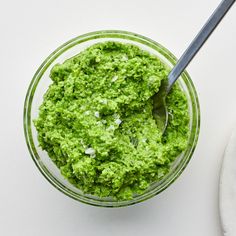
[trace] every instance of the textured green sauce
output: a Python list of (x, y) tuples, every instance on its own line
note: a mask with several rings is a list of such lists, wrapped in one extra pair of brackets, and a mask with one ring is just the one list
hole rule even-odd
[(186, 96), (176, 84), (168, 96), (167, 101), (169, 116), (168, 126), (164, 135), (158, 129), (152, 115), (152, 97), (158, 90), (162, 81), (167, 79), (168, 69), (157, 57), (133, 45), (114, 42), (104, 42), (93, 45), (74, 57), (67, 60), (62, 64), (57, 64), (52, 68), (50, 76), (52, 82), (47, 91), (40, 109), (38, 118), (34, 121), (38, 134), (39, 143), (42, 149), (46, 150), (52, 160), (60, 170), (63, 176), (74, 185), (86, 193), (102, 197), (112, 197), (119, 200), (132, 199), (134, 194), (141, 194), (149, 187), (152, 182), (161, 180), (169, 171), (171, 164), (186, 147), (189, 134), (189, 116)]

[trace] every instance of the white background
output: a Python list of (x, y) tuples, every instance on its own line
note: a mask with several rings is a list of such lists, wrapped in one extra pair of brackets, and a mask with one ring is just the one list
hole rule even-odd
[(66, 41), (74, 37), (87, 32), (104, 29), (118, 29), (132, 31), (149, 37), (161, 43), (179, 57), (183, 51), (219, 2), (218, 0), (174, 0), (170, 1), (154, 0), (47, 0), (35, 1), (31, 0), (7, 1), (0, 0), (0, 152), (0, 235), (27, 236), (61, 236), (65, 235), (108, 236), (151, 235), (172, 236), (222, 236), (220, 225), (218, 205), (218, 184), (222, 155), (233, 125), (236, 121), (236, 58), (236, 6), (234, 6), (206, 44), (188, 68), (190, 74), (196, 86), (199, 95), (201, 108), (201, 133), (196, 151), (188, 167), (175, 183), (159, 195), (143, 203), (131, 207), (115, 209), (104, 209), (85, 205), (65, 196), (49, 184), (39, 172), (31, 159), (24, 140), (22, 119), (24, 98), (29, 84), (34, 73), (43, 60), (55, 49)]

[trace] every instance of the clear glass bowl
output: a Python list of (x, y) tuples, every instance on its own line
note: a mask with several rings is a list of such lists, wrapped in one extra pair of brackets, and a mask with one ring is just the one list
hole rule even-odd
[(41, 150), (37, 138), (37, 133), (32, 121), (38, 116), (38, 109), (43, 100), (43, 96), (51, 82), (49, 75), (51, 68), (57, 63), (62, 63), (67, 59), (74, 56), (89, 46), (96, 43), (106, 41), (116, 41), (134, 44), (155, 55), (162, 60), (165, 64), (171, 68), (176, 62), (175, 56), (162, 46), (156, 42), (143, 36), (129, 32), (109, 30), (110, 31), (98, 31), (82, 35), (67, 42), (57, 49), (44, 61), (35, 74), (31, 82), (26, 96), (24, 110), (24, 126), (25, 136), (29, 151), (37, 167), (49, 182), (59, 190), (65, 194), (81, 202), (102, 207), (117, 207), (126, 206), (140, 202), (152, 197), (160, 193), (176, 180), (176, 179), (183, 171), (191, 158), (196, 145), (199, 133), (200, 121), (200, 115), (199, 104), (197, 94), (193, 84), (187, 72), (184, 72), (178, 82), (188, 98), (190, 118), (190, 128), (191, 132), (189, 137), (187, 149), (180, 155), (172, 165), (170, 172), (161, 181), (154, 183), (148, 188), (144, 194), (136, 196), (131, 200), (117, 201), (107, 198), (101, 198), (83, 193), (71, 184), (61, 175), (59, 170), (49, 157), (46, 152)]

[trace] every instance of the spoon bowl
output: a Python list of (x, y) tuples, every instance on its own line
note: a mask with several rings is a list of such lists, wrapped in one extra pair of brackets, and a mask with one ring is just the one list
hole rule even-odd
[(168, 112), (166, 104), (166, 98), (167, 94), (166, 89), (166, 83), (164, 82), (162, 82), (158, 92), (153, 96), (153, 107), (152, 114), (154, 118), (158, 128), (163, 133), (164, 133), (168, 122)]

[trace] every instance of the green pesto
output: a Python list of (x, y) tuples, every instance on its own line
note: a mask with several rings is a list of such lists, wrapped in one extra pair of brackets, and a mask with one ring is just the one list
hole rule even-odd
[(136, 194), (142, 194), (153, 182), (161, 180), (169, 171), (171, 163), (186, 149), (189, 133), (189, 116), (187, 98), (179, 87), (175, 85), (167, 98), (167, 103), (169, 114), (168, 126), (164, 135), (158, 129), (152, 115), (152, 97), (158, 90), (162, 81), (167, 79), (169, 69), (156, 57), (134, 45), (108, 41), (93, 45), (61, 64), (57, 64), (52, 68), (50, 76), (52, 82), (44, 96), (44, 100), (39, 110), (39, 116), (34, 122), (38, 135), (39, 144), (47, 153), (60, 170), (62, 175), (70, 182), (85, 193), (103, 197), (112, 197), (119, 200), (131, 199)]

